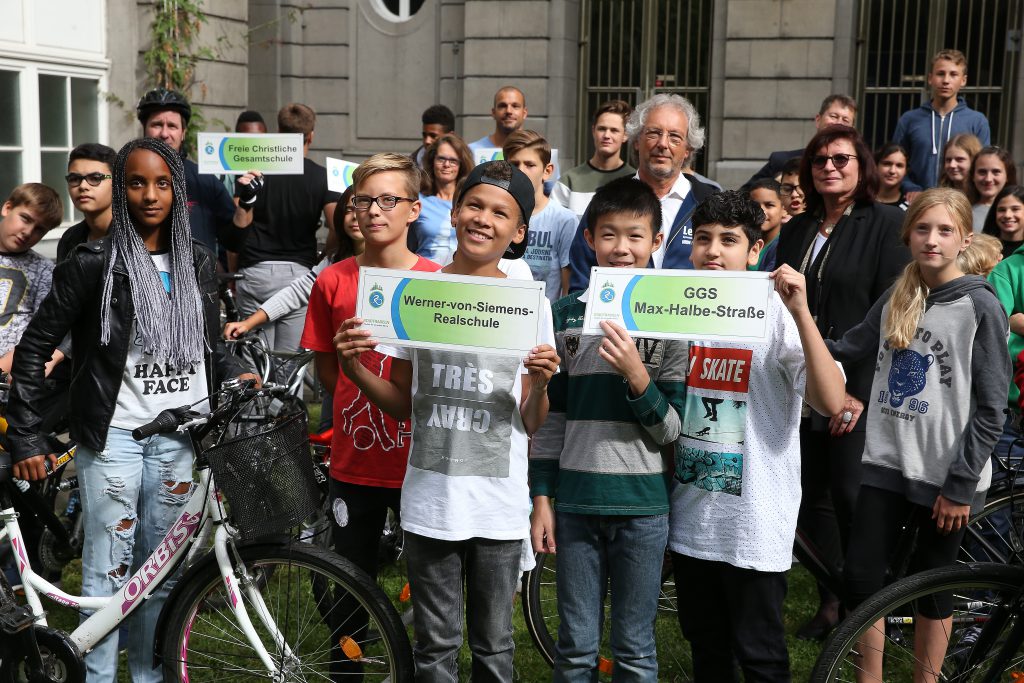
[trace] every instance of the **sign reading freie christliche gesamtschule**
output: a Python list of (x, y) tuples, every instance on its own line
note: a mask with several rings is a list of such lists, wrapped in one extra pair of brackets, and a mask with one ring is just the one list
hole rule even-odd
[(603, 321), (615, 322), (630, 332), (653, 338), (740, 342), (757, 342), (767, 339), (768, 307), (773, 285), (765, 272), (628, 269), (596, 267), (592, 269), (583, 330), (583, 334), (603, 334), (599, 323)]
[(373, 338), (385, 344), (421, 348), (476, 352), (504, 355), (523, 355), (537, 345), (541, 320), (548, 305), (542, 282), (363, 267), (359, 270), (356, 316), (363, 319), (363, 328), (371, 331)]
[(239, 175), (252, 171), (259, 171), (265, 175), (301, 175), (304, 169), (303, 138), (302, 134), (253, 134), (200, 132), (197, 145), (199, 173), (208, 174), (232, 174)]

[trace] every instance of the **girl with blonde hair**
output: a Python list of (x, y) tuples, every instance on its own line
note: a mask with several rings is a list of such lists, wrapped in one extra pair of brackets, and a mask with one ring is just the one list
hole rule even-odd
[[(964, 194), (948, 187), (923, 191), (909, 207), (901, 235), (913, 258), (891, 289), (875, 303), (864, 322), (850, 330), (839, 342), (828, 342), (837, 361), (853, 362), (874, 356), (875, 365), (863, 462), (862, 478), (844, 572), (850, 609), (883, 587), (887, 566), (904, 524), (911, 518), (918, 527), (918, 538), (910, 566), (910, 573), (954, 563), (970, 512), (982, 508), (991, 477), (990, 454), (1001, 432), (1011, 365), (1006, 343), (1007, 317), (992, 288), (982, 276), (964, 273), (973, 236), (971, 206)], [(919, 605), (915, 645), (915, 681), (933, 681), (942, 665), (950, 633), (952, 597), (946, 596)], [(861, 642), (861, 664), (869, 679), (873, 672), (881, 680), (885, 630), (881, 621)]]

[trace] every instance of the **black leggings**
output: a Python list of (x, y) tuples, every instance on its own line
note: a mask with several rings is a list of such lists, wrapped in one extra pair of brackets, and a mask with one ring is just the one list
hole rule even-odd
[[(844, 570), (844, 580), (849, 608), (853, 609), (884, 586), (886, 573), (905, 525), (911, 520), (917, 524), (917, 537), (907, 574), (950, 565), (955, 562), (966, 529), (944, 535), (939, 534), (929, 508), (911, 503), (901, 494), (869, 486), (862, 486), (859, 494), (853, 527)], [(952, 614), (952, 594), (940, 594), (933, 600), (918, 603), (919, 614), (932, 619), (943, 619)]]
[[(801, 445), (801, 473), (802, 495), (798, 521), (800, 528), (834, 566), (842, 567), (860, 486), (861, 462), (865, 441), (865, 431), (857, 431), (838, 437), (832, 437), (827, 431), (811, 431), (806, 419), (800, 433)], [(820, 589), (824, 602), (826, 595), (823, 585)]]

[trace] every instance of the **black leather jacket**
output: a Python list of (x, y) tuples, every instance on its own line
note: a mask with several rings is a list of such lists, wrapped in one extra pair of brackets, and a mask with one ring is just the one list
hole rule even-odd
[[(13, 381), (7, 409), (8, 433), (14, 463), (47, 452), (46, 443), (38, 432), (41, 419), (38, 403), (44, 392), (44, 364), (67, 333), (71, 333), (73, 366), (70, 390), (70, 436), (78, 443), (94, 450), (102, 450), (115, 409), (129, 349), (131, 327), (135, 316), (128, 275), (122, 263), (115, 264), (111, 299), (110, 342), (105, 346), (100, 343), (100, 312), (104, 272), (112, 254), (109, 237), (77, 246), (73, 254), (56, 267), (50, 292), (26, 329), (16, 349), (12, 371)], [(237, 375), (245, 371), (226, 352), (220, 335), (218, 294), (213, 254), (202, 245), (193, 240), (194, 264), (203, 301), (207, 345), (206, 364), (208, 387), (217, 387), (215, 380)]]

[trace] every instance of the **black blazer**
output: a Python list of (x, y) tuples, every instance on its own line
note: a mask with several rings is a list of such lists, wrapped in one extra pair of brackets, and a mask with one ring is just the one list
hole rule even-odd
[(757, 181), (766, 178), (773, 178), (780, 173), (787, 162), (794, 157), (802, 157), (805, 150), (801, 148), (796, 150), (780, 151), (772, 152), (766, 164), (756, 173), (741, 187), (741, 191), (748, 192), (751, 185)]
[[(861, 322), (874, 302), (886, 292), (910, 260), (910, 253), (900, 237), (905, 213), (897, 208), (873, 202), (858, 202), (850, 214), (839, 222), (830, 236), (831, 252), (823, 272), (819, 290), (817, 278), (808, 274), (807, 290), (816, 290), (817, 300), (811, 311), (824, 338), (838, 340), (850, 329)], [(777, 264), (785, 263), (798, 270), (817, 232), (818, 219), (804, 212), (783, 225), (778, 242)], [(844, 366), (847, 377), (847, 392), (866, 403), (869, 397), (874, 370), (874, 357), (863, 362)], [(819, 258), (824, 254), (826, 246), (819, 253)], [(809, 274), (817, 269), (808, 267)]]

